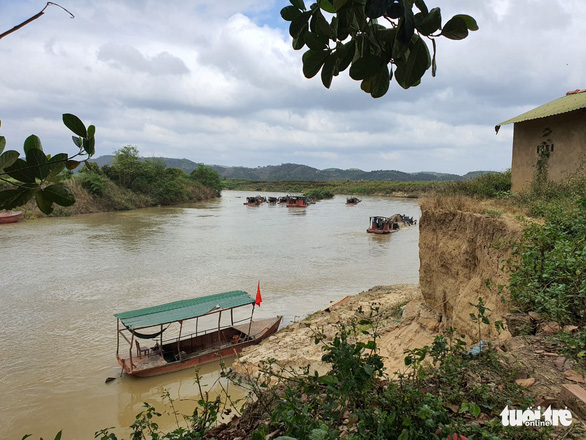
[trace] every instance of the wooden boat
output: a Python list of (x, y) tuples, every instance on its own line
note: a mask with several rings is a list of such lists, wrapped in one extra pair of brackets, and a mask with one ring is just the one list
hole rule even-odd
[(362, 201), (359, 198), (355, 197), (348, 197), (346, 201), (346, 204), (349, 205), (355, 205)]
[(276, 204), (278, 200), (278, 198), (277, 197), (269, 196), (268, 199), (268, 203), (271, 204)]
[(370, 216), (369, 228), (367, 228), (367, 233), (384, 234), (388, 234), (396, 231), (399, 229), (399, 225), (397, 223), (393, 222), (391, 218), (386, 217), (382, 216)]
[(22, 211), (9, 211), (5, 212), (0, 212), (0, 224), (14, 223), (15, 222), (19, 221), (22, 215)]
[(307, 197), (302, 195), (303, 196), (289, 196), (288, 199), (287, 203), (287, 207), (307, 207), (309, 203)]
[[(115, 314), (117, 321), (117, 346), (116, 357), (123, 370), (130, 375), (141, 377), (153, 376), (181, 370), (235, 355), (245, 347), (261, 342), (278, 330), (282, 316), (254, 321), (252, 318), (256, 301), (243, 291), (232, 291), (196, 298)], [(234, 321), (234, 311), (244, 306), (252, 306), (250, 317), (238, 321)], [(163, 340), (164, 332), (178, 332), (178, 336)], [(192, 324), (195, 332), (185, 335), (185, 326)], [(151, 346), (143, 346), (139, 340), (152, 340)], [(209, 322), (205, 329), (198, 328), (201, 320)], [(121, 347), (121, 340), (128, 342), (127, 351)], [(230, 322), (222, 325), (222, 316)], [(208, 326), (213, 320), (213, 327)]]
[(257, 199), (257, 197), (247, 197), (247, 201), (243, 203), (245, 204), (243, 205), (252, 206), (259, 206), (260, 204), (260, 203)]

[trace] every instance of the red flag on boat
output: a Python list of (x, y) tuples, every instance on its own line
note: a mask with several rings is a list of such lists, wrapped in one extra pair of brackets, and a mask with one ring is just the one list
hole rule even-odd
[(260, 289), (260, 280), (258, 283), (256, 297), (256, 301), (255, 301), (257, 306), (260, 306), (262, 299)]

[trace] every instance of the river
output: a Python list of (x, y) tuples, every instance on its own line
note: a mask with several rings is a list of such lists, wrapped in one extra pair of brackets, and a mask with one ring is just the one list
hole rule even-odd
[[(283, 315), (283, 325), (299, 319), (337, 299), (375, 286), (418, 282), (418, 227), (410, 227), (385, 237), (366, 233), (370, 216), (400, 213), (419, 218), (420, 212), (416, 200), (365, 196), (357, 206), (346, 206), (344, 195), (303, 208), (288, 208), (282, 205), (243, 206), (250, 192), (224, 191), (221, 198), (187, 205), (24, 221), (0, 226), (0, 333), (3, 349), (0, 358), (0, 430), (2, 438), (19, 439), (27, 433), (50, 440), (62, 428), (64, 439), (92, 439), (95, 431), (109, 426), (128, 439), (129, 427), (145, 400), (162, 410), (162, 394), (167, 389), (181, 411), (190, 412), (196, 393), (193, 370), (145, 379), (121, 376), (115, 357), (116, 323), (113, 313), (231, 290), (246, 290), (254, 296), (259, 280), (264, 303), (254, 311), (257, 318)], [(219, 379), (218, 365), (210, 365), (200, 371), (208, 385)], [(117, 379), (106, 384), (107, 376)]]

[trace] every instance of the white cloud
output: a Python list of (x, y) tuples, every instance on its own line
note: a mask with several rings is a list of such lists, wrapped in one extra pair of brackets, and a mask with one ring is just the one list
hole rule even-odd
[[(19, 147), (27, 136), (35, 132), (51, 154), (69, 148), (70, 134), (60, 121), (62, 113), (70, 112), (97, 126), (97, 155), (109, 154), (127, 144), (137, 145), (143, 155), (185, 157), (197, 162), (250, 166), (296, 162), (320, 168), (398, 169), (405, 171), (431, 170), (461, 173), (479, 169), (504, 169), (510, 166), (511, 131), (505, 128), (495, 137), (493, 125), (563, 95), (568, 90), (582, 87), (586, 49), (578, 43), (586, 30), (586, 13), (580, 0), (492, 0), (483, 2), (436, 0), (428, 4), (441, 7), (444, 21), (457, 12), (475, 16), (481, 29), (462, 41), (438, 41), (438, 77), (425, 76), (420, 86), (406, 91), (393, 82), (387, 96), (373, 101), (344, 71), (328, 91), (317, 77), (307, 81), (301, 73), (301, 52), (292, 50), (286, 24), (278, 17), (278, 9), (287, 2), (252, 0), (207, 0), (173, 2), (106, 0), (99, 2), (80, 0), (69, 7), (76, 19), (51, 6), (42, 17), (0, 41), (0, 52), (3, 62), (0, 78), (2, 132), (12, 148)], [(0, 30), (6, 30), (38, 12), (38, 3), (29, 1), (7, 3), (1, 1)]]

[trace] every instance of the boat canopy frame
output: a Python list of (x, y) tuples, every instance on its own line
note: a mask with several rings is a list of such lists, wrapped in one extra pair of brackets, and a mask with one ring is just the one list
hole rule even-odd
[[(131, 365), (133, 359), (132, 352), (135, 342), (135, 336), (141, 339), (141, 334), (135, 330), (157, 326), (161, 326), (157, 335), (160, 339), (159, 347), (163, 347), (163, 339), (164, 325), (177, 322), (180, 324), (179, 335), (176, 339), (177, 349), (181, 361), (181, 344), (183, 325), (184, 320), (196, 319), (196, 337), (198, 333), (198, 318), (218, 313), (218, 338), (221, 327), (221, 317), (223, 311), (230, 310), (231, 325), (234, 325), (233, 309), (252, 304), (252, 310), (249, 323), (249, 330), (252, 322), (256, 301), (246, 291), (231, 291), (200, 297), (167, 303), (160, 305), (114, 314), (117, 319), (117, 357), (120, 350), (120, 335), (129, 343), (129, 357)], [(130, 340), (123, 334), (124, 330), (130, 331)], [(204, 334), (209, 331), (205, 329)], [(124, 328), (120, 328), (121, 323)]]
[(127, 329), (132, 332), (139, 329), (144, 328), (167, 324), (200, 317), (243, 306), (254, 304), (255, 300), (246, 291), (232, 291), (222, 293), (173, 302), (155, 306), (114, 314)]

